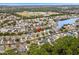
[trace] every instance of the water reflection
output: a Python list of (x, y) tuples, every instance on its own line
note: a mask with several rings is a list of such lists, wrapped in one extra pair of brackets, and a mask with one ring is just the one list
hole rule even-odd
[(66, 24), (74, 24), (76, 20), (79, 20), (79, 18), (74, 18), (65, 20), (61, 21), (57, 21), (59, 22), (56, 24), (58, 24), (58, 28), (60, 28)]

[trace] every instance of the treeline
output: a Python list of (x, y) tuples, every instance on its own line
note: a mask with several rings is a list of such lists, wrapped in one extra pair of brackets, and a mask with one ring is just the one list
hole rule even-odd
[(25, 32), (4, 32), (6, 33), (0, 32), (0, 36), (10, 36), (21, 35), (25, 34)]
[(1, 9), (0, 8), (0, 13), (9, 13), (20, 12), (24, 11), (35, 12), (41, 12), (54, 11), (61, 11), (62, 9), (63, 8), (59, 8), (53, 7), (54, 8), (50, 7), (38, 8), (16, 8), (16, 6), (13, 10), (13, 8), (6, 9), (5, 7), (5, 10)]

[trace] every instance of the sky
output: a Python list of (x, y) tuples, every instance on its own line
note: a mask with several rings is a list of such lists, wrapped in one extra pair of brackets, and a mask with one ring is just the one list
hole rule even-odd
[(0, 5), (7, 5), (12, 6), (10, 5), (14, 6), (13, 5), (15, 6), (20, 5), (79, 5), (79, 3), (0, 3)]
[(0, 0), (0, 3), (79, 3), (79, 0)]

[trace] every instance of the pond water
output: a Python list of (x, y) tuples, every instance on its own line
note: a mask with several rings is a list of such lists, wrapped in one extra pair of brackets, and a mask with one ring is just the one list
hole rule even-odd
[(60, 28), (66, 24), (74, 24), (76, 20), (79, 20), (79, 18), (70, 18), (72, 19), (61, 20), (63, 21), (58, 21), (58, 22), (57, 25), (58, 23), (58, 28)]

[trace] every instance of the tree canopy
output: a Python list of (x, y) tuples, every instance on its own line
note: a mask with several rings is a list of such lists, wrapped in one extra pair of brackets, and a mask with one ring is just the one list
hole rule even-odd
[(69, 36), (65, 36), (65, 37), (57, 39), (53, 44), (53, 46), (48, 43), (45, 44), (40, 46), (40, 47), (37, 45), (34, 46), (32, 45), (29, 50), (30, 53), (28, 54), (38, 55), (42, 54), (43, 55), (48, 55), (46, 54), (51, 55), (74, 55), (79, 54), (79, 39), (75, 37)]

